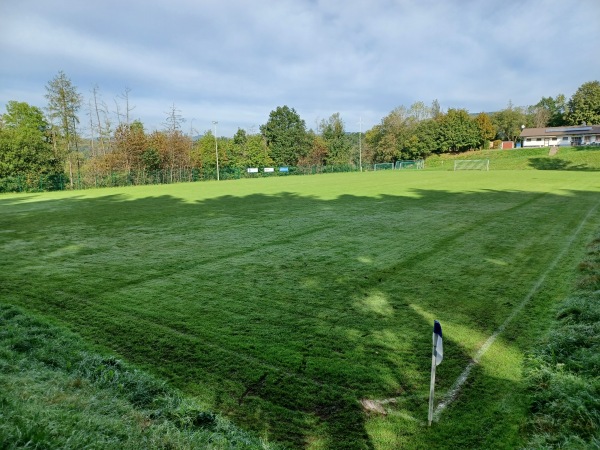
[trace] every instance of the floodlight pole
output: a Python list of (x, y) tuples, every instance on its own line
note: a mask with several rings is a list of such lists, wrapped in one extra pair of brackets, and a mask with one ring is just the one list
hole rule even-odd
[(213, 125), (214, 125), (215, 145), (216, 163), (217, 177), (217, 181), (221, 180), (220, 179), (219, 172), (219, 157), (218, 152), (217, 133), (217, 127), (218, 121), (212, 121)]
[(359, 121), (359, 162), (360, 172), (362, 172), (362, 118), (360, 118)]

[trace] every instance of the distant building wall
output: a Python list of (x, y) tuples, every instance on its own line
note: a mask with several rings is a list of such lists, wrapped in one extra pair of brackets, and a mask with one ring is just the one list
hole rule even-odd
[(521, 136), (524, 148), (539, 147), (569, 146), (590, 145), (600, 145), (600, 125), (583, 125), (579, 126), (550, 127), (542, 128), (527, 128), (523, 129)]

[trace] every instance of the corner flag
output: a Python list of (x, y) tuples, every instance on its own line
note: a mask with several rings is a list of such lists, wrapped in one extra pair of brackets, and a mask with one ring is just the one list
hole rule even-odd
[(434, 321), (433, 338), (432, 360), (431, 371), (430, 391), (429, 402), (428, 425), (431, 426), (433, 419), (434, 391), (435, 383), (436, 367), (443, 361), (443, 350), (442, 331), (441, 324), (436, 320)]
[(442, 331), (441, 324), (436, 320), (434, 321), (433, 338), (433, 353), (435, 356), (435, 366), (439, 365), (443, 359), (443, 350)]

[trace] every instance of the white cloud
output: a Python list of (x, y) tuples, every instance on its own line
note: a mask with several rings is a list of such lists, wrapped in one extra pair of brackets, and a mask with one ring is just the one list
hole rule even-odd
[(438, 99), (443, 107), (463, 107), (473, 111), (490, 111), (504, 107), (509, 100), (521, 105), (536, 103), (541, 97), (563, 93), (568, 97), (584, 82), (599, 78), (600, 62), (594, 51), (600, 32), (594, 21), (600, 14), (598, 0), (580, 0), (574, 4), (557, 0), (492, 1), (458, 0), (380, 0), (367, 3), (359, 0), (291, 0), (246, 2), (239, 0), (143, 0), (88, 2), (57, 0), (50, 2), (25, 1), (0, 3), (0, 105), (10, 100), (27, 101), (43, 107), (46, 83), (62, 69), (85, 95), (97, 83), (107, 100), (129, 87), (137, 116), (151, 128), (159, 126), (173, 102), (193, 124), (219, 119), (223, 133), (232, 135), (238, 126), (259, 128), (273, 108), (285, 104), (297, 109), (310, 127), (318, 120), (339, 111), (349, 129), (356, 129), (361, 116), (365, 129), (372, 126), (397, 105)]

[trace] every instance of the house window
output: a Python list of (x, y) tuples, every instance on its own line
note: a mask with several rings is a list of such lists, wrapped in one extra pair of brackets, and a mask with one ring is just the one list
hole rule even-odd
[(553, 136), (552, 141), (556, 141), (557, 139), (558, 138), (554, 137)]
[(568, 137), (563, 137), (562, 140), (564, 141), (568, 141)]
[(543, 139), (541, 138), (536, 138), (536, 141), (540, 141)]
[(527, 142), (531, 141), (531, 138), (527, 138), (526, 141), (529, 141)]
[(600, 135), (596, 135), (596, 142), (600, 142)]
[(591, 139), (591, 136), (588, 135), (587, 137), (586, 135), (584, 139), (586, 143), (589, 143)]

